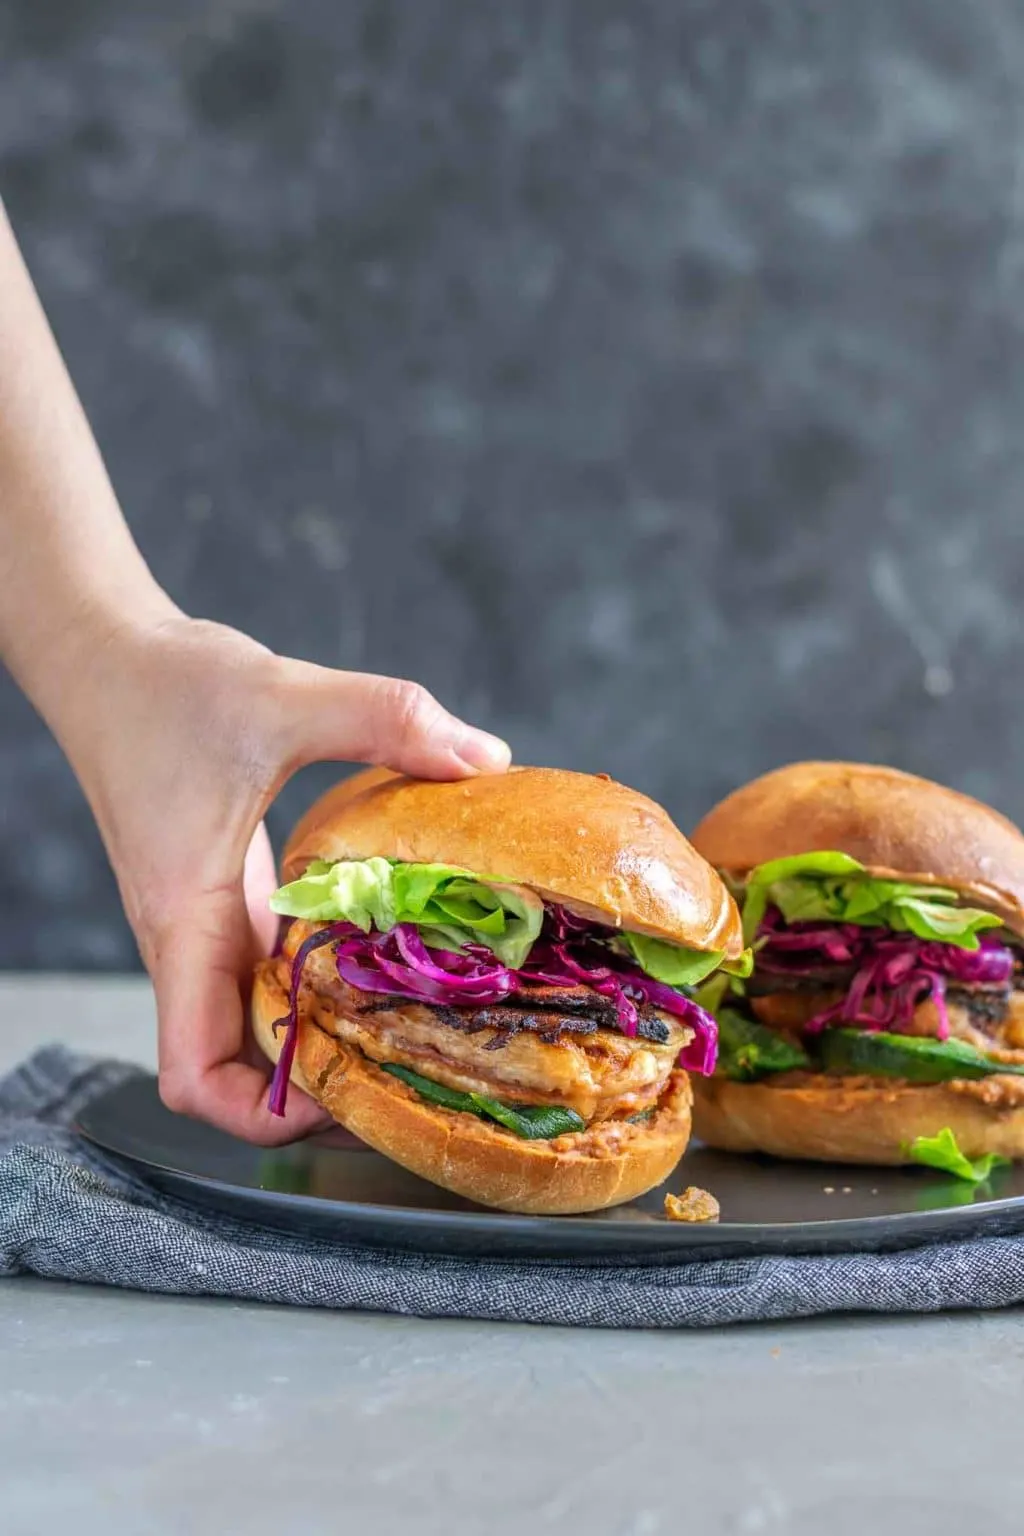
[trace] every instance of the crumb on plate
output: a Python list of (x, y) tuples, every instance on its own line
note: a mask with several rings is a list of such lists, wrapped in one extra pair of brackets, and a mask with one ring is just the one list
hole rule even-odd
[(664, 1212), (668, 1220), (697, 1223), (718, 1221), (720, 1214), (720, 1205), (716, 1198), (707, 1191), (691, 1185), (685, 1189), (681, 1195), (666, 1194), (664, 1200)]

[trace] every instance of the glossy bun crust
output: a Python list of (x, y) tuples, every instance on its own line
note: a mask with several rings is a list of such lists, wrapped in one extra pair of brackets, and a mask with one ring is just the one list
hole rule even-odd
[[(528, 1214), (576, 1214), (605, 1208), (635, 1199), (667, 1178), (684, 1152), (690, 1134), (692, 1091), (687, 1073), (675, 1071), (651, 1121), (634, 1124), (620, 1122), (548, 1141), (527, 1141), (466, 1113), (453, 1112), (425, 1103), (412, 1089), (302, 1015), (291, 1080), (362, 1141), (419, 1176), (481, 1205)], [(288, 998), (278, 979), (276, 962), (264, 961), (257, 969), (251, 1006), (255, 1038), (267, 1056), (276, 1061), (285, 1035), (272, 1027), (287, 1012)]]
[(743, 948), (740, 914), (719, 876), (698, 854), (661, 807), (648, 798), (605, 777), (551, 769), (524, 767), (452, 782), (420, 781), (374, 769), (343, 782), (323, 796), (302, 819), (286, 847), (283, 864), (284, 880), (296, 879), (315, 857), (332, 861), (376, 855), (412, 862), (443, 862), (533, 888), (541, 895), (595, 921), (661, 938), (702, 951), (720, 951), (734, 959)]
[(696, 849), (717, 868), (740, 878), (759, 863), (824, 849), (846, 852), (876, 873), (955, 888), (964, 898), (998, 913), (1013, 930), (1024, 935), (1024, 836), (1012, 822), (979, 801), (940, 785), (891, 768), (840, 762), (802, 762), (783, 767), (752, 781), (725, 798), (705, 816), (691, 836)]

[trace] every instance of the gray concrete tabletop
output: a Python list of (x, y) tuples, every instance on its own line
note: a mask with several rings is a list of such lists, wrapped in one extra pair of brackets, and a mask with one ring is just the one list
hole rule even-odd
[[(789, 1536), (999, 1536), (1020, 1530), (1024, 1494), (1016, 1415), (1024, 1405), (1024, 1317), (1015, 1312), (899, 1319), (835, 1319), (694, 1333), (609, 1332), (441, 1322), (163, 1297), (15, 1279), (0, 1284), (0, 1533), (35, 1536), (68, 1528), (80, 1536), (331, 1536), (338, 1531), (439, 1533), (590, 1531), (611, 1536), (655, 1536), (687, 1529), (703, 1536), (785, 1533)], [(153, 1002), (142, 982), (0, 978), (0, 1072), (58, 1033), (80, 1048), (153, 1061)]]

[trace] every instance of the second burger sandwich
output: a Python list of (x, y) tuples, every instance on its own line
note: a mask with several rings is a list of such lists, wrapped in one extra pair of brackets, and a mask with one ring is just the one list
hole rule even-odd
[(714, 1070), (716, 1022), (685, 993), (721, 966), (743, 973), (745, 959), (739, 910), (720, 879), (654, 802), (602, 776), (526, 768), (452, 783), (421, 782), (375, 770), (340, 784), (306, 814), (287, 846), (274, 910), (291, 919), (280, 955), (257, 968), (252, 1007), (256, 1038), (276, 1064), (270, 1109), (281, 1112), (289, 1078), (368, 1144), (427, 1179), (485, 1205), (535, 1214), (583, 1212), (628, 1201), (664, 1180), (689, 1140), (692, 1097), (688, 1074)]
[(712, 810), (692, 834), (695, 846), (724, 873), (742, 902), (746, 937), (755, 950), (751, 979), (714, 988), (720, 1026), (720, 1058), (715, 1077), (696, 1089), (695, 1133), (715, 1147), (789, 1157), (886, 1164), (921, 1161), (968, 1178), (984, 1176), (994, 1159), (1024, 1155), (1024, 836), (1000, 814), (965, 795), (894, 769), (838, 762), (807, 762), (781, 768), (740, 788)]

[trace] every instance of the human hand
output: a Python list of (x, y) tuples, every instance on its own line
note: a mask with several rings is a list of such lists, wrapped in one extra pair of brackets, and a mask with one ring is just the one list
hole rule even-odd
[(234, 630), (185, 618), (156, 583), (130, 535), (91, 433), (0, 206), (0, 655), (64, 747), (94, 810), (158, 1002), (160, 1086), (166, 1104), (252, 1140), (273, 1143), (302, 1135), (322, 1118), (310, 1099), (294, 1092), (284, 1121), (264, 1112), (269, 1073), (247, 1041), (244, 997), (254, 960), (271, 947), (275, 927), (265, 900), (277, 882), (262, 817), (280, 787), (295, 769), (317, 758), (375, 762), (425, 777), (453, 778), (508, 766), (506, 746), (462, 724), (414, 684), (330, 670), (280, 658)]
[(505, 769), (510, 758), (505, 744), (454, 719), (425, 690), (408, 682), (331, 670), (276, 656), (234, 630), (185, 618), (172, 610), (159, 620), (109, 635), (84, 647), (72, 702), (61, 710), (61, 737), (91, 803), (119, 883), (127, 914), (155, 988), (158, 1012), (160, 1091), (165, 1104), (251, 1141), (271, 1145), (294, 1139), (331, 1122), (313, 1101), (295, 1090), (282, 1121), (266, 1111), (269, 1068), (249, 1038), (246, 1021), (247, 988), (255, 960), (272, 949), (277, 926), (266, 900), (278, 881), (262, 816), (280, 788), (296, 769), (316, 759), (374, 762), (421, 776), (446, 779)]

